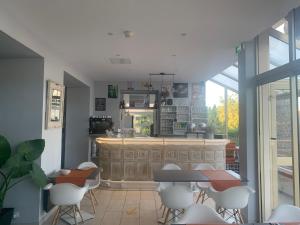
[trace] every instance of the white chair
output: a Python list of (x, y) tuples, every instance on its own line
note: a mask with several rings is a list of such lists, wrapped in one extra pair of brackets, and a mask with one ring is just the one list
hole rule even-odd
[(168, 221), (169, 215), (172, 209), (173, 217), (173, 219), (176, 214), (176, 210), (185, 209), (192, 205), (193, 203), (193, 193), (191, 189), (188, 186), (184, 185), (173, 185), (161, 190), (161, 191), (160, 195), (162, 203), (168, 208), (165, 219), (164, 218), (164, 223), (165, 225)]
[(184, 213), (183, 216), (174, 224), (225, 224), (226, 222), (215, 210), (209, 207), (202, 204), (194, 204), (188, 208)]
[[(181, 170), (181, 169), (178, 165), (174, 164), (169, 163), (171, 164), (167, 164), (163, 166), (161, 170)], [(170, 182), (160, 182), (156, 190), (159, 192), (160, 192), (160, 190), (167, 188), (167, 187), (172, 185), (174, 183)]]
[[(98, 202), (95, 196), (94, 190), (99, 187), (100, 183), (100, 172), (96, 179), (92, 180), (88, 180), (87, 179), (86, 184), (88, 184), (88, 192), (91, 203), (93, 208), (93, 209), (95, 215), (95, 204), (98, 204)], [(96, 168), (98, 167), (95, 163), (91, 162), (83, 162), (77, 167), (78, 169), (91, 168)], [(94, 200), (96, 202), (94, 203)]]
[[(198, 199), (197, 197), (196, 203), (198, 203), (201, 198), (201, 203), (205, 203), (203, 202), (208, 199), (207, 194), (208, 193), (206, 193), (209, 187), (211, 187), (211, 183), (209, 182), (197, 182), (196, 185), (199, 190), (198, 193), (199, 191)], [(199, 164), (195, 164), (192, 166), (192, 170), (215, 170), (215, 169), (211, 164), (207, 163), (197, 163)]]
[[(171, 182), (160, 182), (157, 187), (156, 190), (160, 196), (161, 189), (162, 190), (168, 187), (173, 185), (173, 183)], [(181, 169), (178, 165), (171, 163), (164, 165), (161, 170), (181, 170)], [(162, 203), (160, 208), (164, 207), (162, 215), (162, 217), (164, 216), (166, 208), (163, 204), (164, 203)]]
[[(219, 192), (210, 187), (207, 192), (208, 196), (213, 198), (216, 204), (217, 212), (223, 216), (224, 219), (226, 213), (228, 213), (229, 217), (227, 219), (234, 217), (236, 223), (244, 223), (244, 221), (241, 213), (241, 209), (245, 208), (248, 204), (250, 194), (252, 194), (256, 192), (251, 188), (247, 186), (235, 186), (237, 187), (232, 187), (225, 190)], [(232, 210), (232, 212), (229, 211)]]
[(282, 222), (289, 223), (299, 223), (300, 221), (300, 208), (292, 205), (283, 204), (283, 205), (278, 206), (272, 213), (270, 217), (267, 221), (269, 223), (284, 223)]
[(87, 190), (88, 190), (88, 186), (80, 187), (70, 183), (63, 183), (59, 184), (55, 184), (57, 185), (49, 184), (43, 189), (45, 190), (49, 190), (50, 192), (50, 200), (54, 205), (58, 206), (58, 208), (55, 214), (54, 218), (52, 222), (52, 225), (56, 225), (58, 221), (58, 220), (62, 215), (66, 214), (70, 215), (69, 212), (72, 211), (75, 224), (77, 224), (77, 216), (76, 218), (77, 213), (77, 211), (80, 216), (83, 223), (83, 218), (81, 214), (80, 210), (78, 206)]

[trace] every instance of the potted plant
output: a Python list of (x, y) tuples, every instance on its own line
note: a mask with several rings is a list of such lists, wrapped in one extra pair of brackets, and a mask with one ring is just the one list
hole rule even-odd
[(3, 204), (7, 193), (10, 189), (22, 181), (26, 179), (31, 178), (34, 183), (39, 187), (44, 187), (47, 183), (47, 178), (44, 172), (37, 163), (33, 162), (40, 157), (44, 149), (45, 143), (44, 139), (39, 139), (26, 141), (21, 143), (16, 146), (14, 151), (12, 151), (10, 144), (4, 136), (0, 135), (0, 224), (2, 225), (10, 224), (13, 216), (13, 208), (3, 208)]

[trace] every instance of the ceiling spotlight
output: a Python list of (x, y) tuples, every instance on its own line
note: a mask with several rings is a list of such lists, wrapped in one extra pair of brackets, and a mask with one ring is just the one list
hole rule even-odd
[(112, 36), (114, 34), (111, 32), (106, 33), (110, 36)]
[(126, 30), (126, 31), (123, 32), (125, 37), (128, 38), (135, 36), (133, 35), (135, 34), (131, 31)]
[(186, 33), (181, 33), (181, 36), (186, 36), (188, 34)]

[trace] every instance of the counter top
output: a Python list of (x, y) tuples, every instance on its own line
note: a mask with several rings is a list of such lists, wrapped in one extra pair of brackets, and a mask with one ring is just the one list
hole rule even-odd
[(187, 145), (194, 143), (203, 144), (222, 144), (227, 143), (230, 141), (227, 139), (204, 139), (192, 138), (172, 137), (141, 137), (127, 138), (107, 137), (100, 137), (95, 140), (99, 143), (103, 143), (112, 142), (117, 143), (115, 142), (124, 143), (142, 143), (140, 142), (147, 143), (158, 143), (165, 144), (180, 143), (184, 143)]

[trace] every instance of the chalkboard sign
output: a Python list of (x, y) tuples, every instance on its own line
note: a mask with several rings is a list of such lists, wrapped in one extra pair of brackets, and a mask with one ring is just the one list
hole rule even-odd
[(95, 98), (95, 111), (106, 111), (106, 98)]

